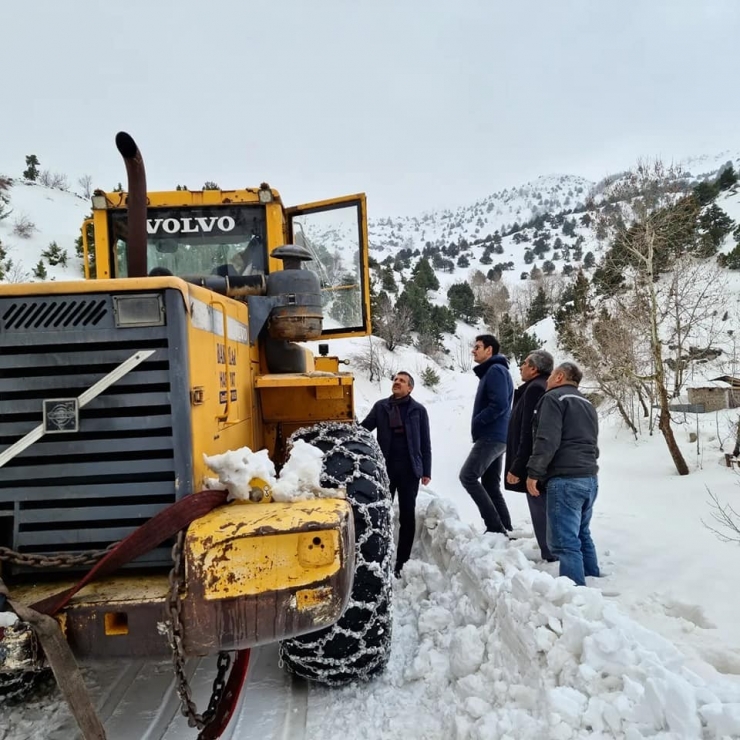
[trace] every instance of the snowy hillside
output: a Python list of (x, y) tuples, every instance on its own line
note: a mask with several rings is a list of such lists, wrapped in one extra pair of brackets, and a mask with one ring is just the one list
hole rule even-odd
[[(0, 257), (0, 268), (5, 282), (24, 282), (39, 279), (32, 275), (39, 261), (43, 259), (48, 279), (78, 279), (82, 277), (82, 263), (76, 256), (75, 245), (83, 221), (90, 213), (90, 204), (86, 199), (72, 193), (30, 183), (19, 178), (14, 180), (5, 193), (8, 203), (5, 208), (6, 216), (0, 220), (0, 241), (6, 257)], [(66, 264), (51, 265), (42, 255), (55, 242), (62, 254), (66, 254)]]

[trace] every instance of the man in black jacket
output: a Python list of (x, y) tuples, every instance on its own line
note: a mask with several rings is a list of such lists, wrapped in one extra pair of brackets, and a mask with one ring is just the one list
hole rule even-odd
[(376, 402), (361, 425), (371, 431), (377, 429), (377, 440), (385, 459), (390, 482), (390, 490), (393, 497), (398, 490), (399, 504), (399, 538), (394, 572), (397, 578), (411, 553), (415, 532), (415, 505), (420, 481), (426, 486), (431, 480), (431, 446), (428, 414), (423, 405), (412, 399), (410, 395), (414, 385), (414, 379), (408, 372), (400, 371), (394, 376), (391, 397)]
[(520, 371), (523, 382), (515, 391), (512, 411), (507, 436), (505, 489), (526, 493), (534, 531), (543, 559), (551, 562), (557, 559), (549, 550), (546, 535), (547, 529), (546, 492), (542, 489), (539, 496), (535, 497), (527, 494), (526, 481), (527, 473), (527, 463), (532, 452), (532, 425), (535, 408), (546, 389), (547, 380), (553, 369), (553, 357), (545, 350), (535, 350), (521, 363)]
[(549, 377), (546, 390), (535, 410), (533, 426), (533, 450), (528, 462), (527, 491), (534, 497), (540, 496), (538, 484), (544, 481), (547, 492), (547, 537), (550, 550), (560, 560), (560, 575), (569, 577), (578, 585), (585, 585), (585, 576), (600, 576), (597, 556), (590, 532), (590, 523), (593, 507), (598, 491), (598, 416), (594, 406), (577, 390), (583, 374), (574, 363), (567, 362), (559, 365)]

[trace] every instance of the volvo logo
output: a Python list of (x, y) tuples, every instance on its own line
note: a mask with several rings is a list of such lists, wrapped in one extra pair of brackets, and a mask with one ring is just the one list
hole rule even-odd
[(210, 217), (156, 218), (147, 220), (147, 231), (149, 235), (156, 235), (161, 233), (170, 234), (203, 234), (212, 233), (215, 227), (216, 232), (230, 232), (236, 227), (235, 219), (230, 216)]
[(77, 398), (70, 399), (45, 399), (43, 402), (43, 426), (44, 432), (50, 434), (76, 432), (79, 430), (79, 403)]

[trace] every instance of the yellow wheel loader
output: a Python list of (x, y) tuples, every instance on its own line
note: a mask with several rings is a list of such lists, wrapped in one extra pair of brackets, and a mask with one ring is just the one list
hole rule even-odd
[[(276, 641), (289, 670), (332, 685), (369, 677), (386, 666), (390, 642), (391, 508), (385, 469), (375, 440), (354, 422), (353, 379), (322, 341), (316, 356), (301, 343), (370, 333), (366, 200), (359, 194), (287, 209), (269, 184), (238, 190), (147, 192), (142, 156), (132, 138), (123, 132), (115, 139), (128, 171), (128, 192), (94, 192), (91, 217), (82, 227), (86, 280), (0, 285), (0, 696), (22, 689), (47, 660), (32, 623), (16, 615), (52, 615), (77, 660), (173, 655), (179, 674), (186, 657), (221, 653), (220, 669), (229, 664), (229, 653)], [(223, 491), (209, 490), (206, 457), (242, 448), (267, 449), (274, 464), (281, 466), (298, 438), (324, 451), (322, 486), (337, 489), (337, 497), (275, 503), (263, 481), (255, 480), (247, 500), (227, 501)], [(190, 708), (194, 724), (205, 727), (214, 716), (200, 717)], [(180, 692), (187, 706), (187, 685)]]

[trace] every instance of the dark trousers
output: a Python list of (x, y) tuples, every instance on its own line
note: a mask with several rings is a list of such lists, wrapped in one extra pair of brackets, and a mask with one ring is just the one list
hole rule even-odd
[(538, 497), (534, 497), (527, 493), (526, 495), (534, 531), (536, 539), (541, 551), (542, 559), (552, 561), (556, 559), (549, 549), (547, 542), (547, 493), (543, 490)]
[(506, 443), (485, 440), (477, 440), (462, 467), (459, 476), (459, 480), (478, 507), (488, 531), (504, 533), (512, 528), (511, 517), (501, 490), (501, 478), (503, 458), (506, 448)]
[(399, 572), (410, 557), (414, 539), (416, 526), (415, 513), (415, 506), (419, 488), (420, 480), (411, 469), (410, 464), (389, 464), (388, 471), (390, 486), (390, 491), (394, 500), (398, 491), (399, 515), (399, 534), (395, 570)]

